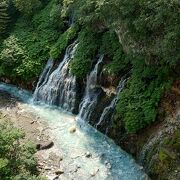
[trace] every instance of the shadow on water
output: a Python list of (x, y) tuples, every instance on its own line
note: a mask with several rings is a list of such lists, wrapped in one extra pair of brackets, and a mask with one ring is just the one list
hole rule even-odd
[(28, 103), (30, 103), (32, 96), (32, 94), (30, 92), (17, 87), (16, 86), (3, 83), (0, 82), (0, 90), (2, 94), (2, 92), (4, 93), (6, 92), (12, 96), (16, 97), (17, 99), (18, 97), (18, 100)]
[(0, 89), (0, 108), (9, 107), (11, 108), (16, 106), (16, 99), (12, 96), (10, 96), (12, 95), (4, 91), (1, 91)]

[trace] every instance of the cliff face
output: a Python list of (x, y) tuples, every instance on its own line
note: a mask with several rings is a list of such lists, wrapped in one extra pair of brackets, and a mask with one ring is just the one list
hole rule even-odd
[(174, 180), (180, 178), (179, 170), (180, 170), (178, 165), (180, 158), (179, 154), (180, 146), (180, 90), (179, 92), (180, 86), (180, 82), (176, 81), (168, 92), (166, 92), (160, 103), (159, 108), (157, 120), (156, 122), (144, 129), (138, 133), (133, 135), (127, 135), (120, 132), (115, 134), (112, 133), (111, 135), (120, 146), (135, 157), (137, 161), (141, 164), (152, 179), (165, 179)]
[[(152, 178), (167, 179), (171, 180), (174, 179), (178, 179), (180, 178), (179, 171), (180, 170), (178, 165), (180, 160), (179, 156), (179, 152), (180, 144), (179, 145), (180, 137), (180, 128), (179, 117), (180, 113), (178, 108), (177, 112), (175, 112), (174, 117), (166, 117), (164, 121), (165, 122), (160, 123), (157, 127), (152, 134), (148, 134), (150, 135), (144, 143), (142, 148), (139, 153), (138, 156), (139, 161), (141, 162), (146, 171)], [(156, 128), (154, 127), (150, 127), (150, 129), (152, 128)]]
[(145, 168), (147, 172), (155, 178), (164, 179), (180, 179), (179, 169), (180, 170), (178, 165), (180, 158), (179, 154), (180, 146), (180, 90), (179, 92), (180, 86), (180, 82), (178, 81), (173, 84), (173, 85), (170, 91), (166, 93), (162, 100), (160, 105), (159, 110), (158, 122), (150, 127), (150, 131), (144, 132), (141, 136), (142, 139), (144, 133), (147, 137), (143, 145), (138, 154), (138, 158)]

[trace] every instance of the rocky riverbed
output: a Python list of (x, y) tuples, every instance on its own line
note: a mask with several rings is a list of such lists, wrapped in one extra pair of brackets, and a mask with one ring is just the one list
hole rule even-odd
[[(25, 141), (30, 141), (37, 145), (38, 146), (39, 145), (44, 146), (44, 150), (43, 148), (39, 149), (35, 155), (37, 157), (38, 163), (38, 169), (41, 173), (42, 175), (47, 177), (49, 179), (57, 179), (61, 174), (61, 178), (66, 179), (63, 174), (64, 174), (64, 170), (63, 169), (62, 164), (64, 164), (63, 157), (62, 153), (63, 154), (53, 141), (52, 136), (51, 138), (48, 134), (48, 126), (45, 122), (40, 120), (40, 117), (36, 116), (31, 113), (29, 113), (23, 109), (23, 103), (16, 98), (4, 92), (0, 91), (0, 112), (4, 115), (2, 116), (6, 117), (12, 121), (15, 126), (23, 131), (27, 135), (24, 137), (26, 137)], [(51, 146), (49, 147), (45, 147), (49, 145)], [(71, 171), (71, 169), (68, 170)]]

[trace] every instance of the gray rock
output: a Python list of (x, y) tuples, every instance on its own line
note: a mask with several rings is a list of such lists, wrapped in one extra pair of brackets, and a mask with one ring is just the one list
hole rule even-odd
[(111, 169), (112, 167), (110, 163), (107, 163), (106, 165), (108, 169)]
[(69, 131), (71, 134), (76, 132), (76, 127), (74, 126), (70, 128), (69, 127)]
[(41, 150), (50, 149), (52, 146), (53, 148), (54, 142), (50, 141), (47, 142), (43, 143), (41, 143), (37, 144), (36, 147), (37, 150)]
[(91, 172), (90, 174), (92, 177), (96, 175), (95, 172)]
[(51, 168), (47, 166), (46, 167), (45, 165), (44, 170), (51, 170)]
[(85, 155), (85, 157), (89, 158), (93, 156), (92, 155), (90, 152), (86, 152)]
[(95, 170), (90, 173), (93, 178), (98, 172), (99, 170), (97, 167)]
[(60, 169), (56, 169), (58, 170), (55, 170), (55, 174), (58, 175), (64, 174), (64, 170)]

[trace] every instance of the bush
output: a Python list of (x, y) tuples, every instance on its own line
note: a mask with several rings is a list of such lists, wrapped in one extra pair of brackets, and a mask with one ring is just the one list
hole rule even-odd
[[(59, 5), (53, 1), (51, 1), (40, 11), (34, 15), (31, 22), (23, 17), (20, 17), (13, 28), (10, 36), (2, 42), (3, 46), (2, 45), (2, 50), (0, 53), (0, 74), (10, 79), (16, 80), (17, 79), (21, 81), (31, 83), (38, 77), (42, 70), (46, 62), (49, 57), (49, 53), (51, 46), (55, 43), (58, 38), (59, 34), (64, 27), (62, 19), (57, 19), (53, 12), (55, 7)], [(54, 25), (54, 22), (61, 22), (62, 27), (60, 29), (59, 25)]]
[(0, 117), (0, 132), (1, 130), (0, 137), (0, 179), (6, 180), (25, 179), (39, 180), (43, 179), (42, 177), (38, 177), (38, 173), (36, 167), (37, 162), (33, 155), (36, 152), (35, 147), (32, 143), (23, 143), (22, 141), (24, 137), (24, 133), (23, 133), (19, 130), (13, 127), (12, 123), (6, 120), (2, 120), (2, 117)]
[(19, 44), (18, 40), (14, 35), (10, 36), (4, 41), (3, 45), (3, 49), (0, 55), (0, 61), (2, 70), (2, 74), (6, 74), (10, 76), (11, 77), (16, 77), (17, 75), (16, 68), (21, 64), (23, 59), (27, 60), (28, 58), (27, 54), (24, 49), (22, 45)]
[(123, 121), (126, 129), (128, 133), (134, 133), (152, 123), (156, 119), (158, 107), (161, 97), (166, 89), (168, 88), (171, 83), (171, 79), (169, 79), (169, 73), (168, 68), (154, 66), (143, 66), (136, 62), (137, 66), (138, 67), (134, 67), (132, 76), (131, 77), (127, 84), (127, 86), (120, 95), (118, 105), (117, 103), (115, 121)]
[(15, 79), (19, 77), (23, 79), (24, 80), (30, 80), (34, 78), (39, 73), (40, 63), (37, 62), (39, 61), (35, 61), (29, 57), (29, 55), (23, 44), (20, 43), (18, 38), (13, 35), (11, 35), (4, 41), (3, 45), (3, 49), (1, 53), (0, 54), (0, 60), (2, 75), (5, 75), (10, 78), (14, 78)]

